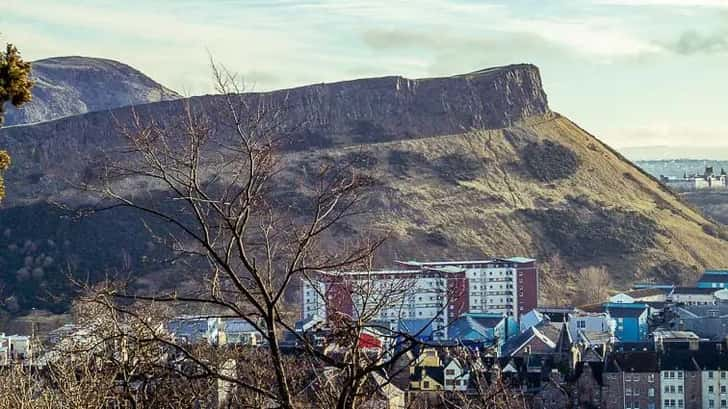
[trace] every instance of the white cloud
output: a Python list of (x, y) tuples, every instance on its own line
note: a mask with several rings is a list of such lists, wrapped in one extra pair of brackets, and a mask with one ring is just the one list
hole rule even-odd
[(661, 48), (629, 31), (617, 19), (592, 17), (594, 18), (564, 19), (514, 19), (504, 23), (503, 29), (515, 32), (524, 32), (539, 36), (553, 43), (582, 54), (587, 55), (605, 57), (631, 57), (661, 52)]
[(728, 0), (595, 0), (596, 5), (597, 4), (627, 6), (667, 6), (690, 7), (724, 7), (728, 8)]
[(728, 127), (717, 126), (713, 127), (702, 124), (696, 124), (673, 122), (662, 122), (660, 123), (651, 123), (629, 127), (606, 129), (600, 133), (606, 142), (617, 147), (663, 146), (667, 145), (674, 146), (709, 147), (713, 146), (726, 145), (722, 137), (728, 134)]

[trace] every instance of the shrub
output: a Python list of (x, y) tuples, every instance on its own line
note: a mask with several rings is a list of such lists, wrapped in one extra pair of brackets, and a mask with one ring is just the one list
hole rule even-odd
[(482, 174), (483, 169), (483, 165), (481, 161), (469, 155), (450, 154), (440, 158), (433, 163), (433, 167), (439, 177), (446, 181), (452, 182), (473, 180)]
[(378, 164), (378, 159), (372, 153), (364, 151), (357, 152), (352, 152), (347, 154), (343, 159), (345, 163), (350, 165), (355, 168), (360, 169), (370, 169), (374, 167)]
[(609, 257), (633, 254), (647, 250), (655, 245), (655, 237), (657, 233), (657, 226), (654, 221), (639, 213), (617, 209), (595, 208), (565, 208), (561, 209), (531, 209), (522, 211), (529, 219), (539, 222), (543, 227), (543, 233), (552, 245), (559, 249), (560, 254), (573, 260), (583, 261), (596, 257)]
[(572, 176), (577, 171), (580, 164), (579, 159), (574, 151), (567, 147), (558, 143), (547, 140), (541, 143), (529, 143), (522, 151), (521, 156), (529, 173), (536, 179), (546, 182), (550, 182), (566, 178)]
[(410, 170), (427, 162), (426, 158), (422, 153), (400, 150), (392, 150), (388, 156), (388, 162), (394, 173), (403, 176), (407, 175)]

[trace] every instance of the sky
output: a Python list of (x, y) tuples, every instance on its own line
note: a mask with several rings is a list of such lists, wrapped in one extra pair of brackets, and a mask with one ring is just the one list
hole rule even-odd
[(454, 75), (488, 67), (527, 62), (539, 66), (552, 109), (563, 114), (614, 147), (661, 145), (728, 146), (728, 0), (406, 0), (4, 0), (0, 17), (0, 41), (15, 43), (28, 60), (68, 55), (110, 58), (129, 64), (167, 86), (189, 96), (213, 92), (208, 57), (243, 77), (249, 89), (259, 91), (372, 76), (401, 75), (411, 78)]

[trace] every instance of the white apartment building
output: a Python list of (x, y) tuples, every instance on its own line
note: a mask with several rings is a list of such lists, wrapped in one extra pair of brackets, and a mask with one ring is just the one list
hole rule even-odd
[(685, 407), (685, 372), (681, 370), (662, 370), (660, 373), (660, 383), (662, 390), (661, 396), (662, 404), (662, 409), (679, 409)]
[(538, 276), (534, 259), (515, 257), (514, 258), (467, 261), (427, 262), (396, 262), (408, 269), (367, 272), (319, 272), (313, 277), (303, 280), (302, 301), (302, 319), (316, 318), (329, 319), (332, 312), (359, 318), (387, 322), (392, 326), (414, 326), (431, 325), (434, 338), (445, 338), (449, 323), (464, 313), (494, 313), (510, 316), (516, 319), (537, 306), (538, 292)]
[(711, 409), (728, 408), (728, 371), (712, 370), (704, 370), (701, 372), (702, 396), (702, 405), (703, 409)]
[(613, 336), (616, 328), (616, 320), (610, 317), (609, 313), (595, 313), (576, 311), (576, 312), (568, 314), (568, 328), (574, 339), (581, 340), (582, 334), (585, 333), (608, 333)]

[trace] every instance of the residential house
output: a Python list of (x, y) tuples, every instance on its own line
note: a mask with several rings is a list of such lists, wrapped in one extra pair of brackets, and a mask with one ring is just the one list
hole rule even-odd
[(221, 318), (212, 317), (190, 316), (182, 316), (170, 320), (167, 325), (167, 329), (172, 336), (179, 342), (191, 344), (206, 342), (212, 345), (219, 345), (220, 341), (219, 337), (222, 326), (222, 322)]
[(450, 341), (454, 341), (459, 344), (471, 346), (483, 346), (487, 347), (494, 346), (498, 355), (507, 340), (518, 334), (518, 323), (512, 318), (503, 314), (493, 313), (467, 313), (462, 315), (452, 323), (452, 325), (448, 330), (448, 336)]
[(692, 305), (712, 305), (717, 303), (717, 300), (713, 294), (719, 289), (706, 287), (677, 287), (668, 295), (668, 300), (675, 304)]
[(570, 398), (565, 385), (565, 381), (558, 370), (554, 368), (552, 368), (548, 375), (544, 377), (539, 391), (534, 394), (531, 404), (532, 409), (562, 409), (568, 407)]
[(415, 361), (410, 367), (410, 389), (414, 390), (429, 391), (436, 391), (443, 390), (445, 385), (444, 370), (441, 359), (437, 351), (433, 348), (423, 348), (420, 352)]
[(700, 409), (702, 400), (701, 385), (701, 370), (694, 356), (693, 351), (687, 350), (670, 350), (660, 355), (659, 364), (659, 372), (660, 381), (662, 409)]
[(604, 368), (604, 363), (600, 360), (598, 361), (586, 361), (578, 362), (575, 367), (572, 379), (574, 386), (574, 391), (573, 396), (574, 400), (573, 405), (578, 408), (593, 409), (600, 408), (602, 400), (602, 385), (603, 387), (602, 375)]
[(568, 315), (568, 322), (569, 330), (576, 340), (581, 340), (583, 332), (594, 333), (607, 333), (614, 337), (616, 326), (616, 320), (611, 317), (607, 312), (585, 312), (578, 310)]
[(661, 408), (661, 400), (658, 356), (656, 352), (640, 351), (634, 352), (612, 353), (608, 355), (602, 375), (602, 401), (600, 407), (606, 409), (624, 409), (628, 408), (653, 409)]
[(406, 409), (406, 395), (404, 391), (395, 385), (388, 381), (386, 377), (379, 373), (375, 372), (370, 374), (362, 388), (367, 395), (368, 398), (357, 407), (364, 409)]
[(728, 407), (728, 355), (725, 348), (725, 342), (705, 342), (700, 345), (699, 351), (695, 354), (695, 358), (701, 368), (701, 383), (702, 409), (711, 409), (724, 408)]
[(451, 391), (467, 391), (470, 381), (470, 371), (458, 358), (450, 358), (444, 366), (444, 390)]
[(222, 328), (218, 335), (221, 344), (232, 344), (239, 345), (256, 346), (262, 344), (263, 340), (262, 334), (249, 322), (239, 318), (234, 319), (226, 319), (222, 320)]
[(640, 303), (608, 303), (604, 305), (605, 312), (616, 321), (615, 336), (619, 341), (626, 342), (643, 340), (647, 338), (648, 324), (648, 315), (649, 309), (647, 305)]
[(694, 305), (676, 306), (671, 309), (671, 319), (668, 324), (671, 329), (681, 331), (692, 331), (700, 337), (715, 340), (719, 340), (728, 336), (728, 304), (722, 303), (714, 305)]
[(557, 344), (559, 332), (554, 333), (553, 327), (549, 324), (528, 328), (525, 332), (524, 332), (515, 337), (509, 339), (502, 349), (502, 355), (512, 357), (517, 356), (521, 357), (533, 354), (554, 354)]
[(14, 335), (7, 336), (3, 332), (0, 336), (0, 365), (6, 365), (11, 362), (25, 361), (32, 357), (31, 339), (28, 336)]

